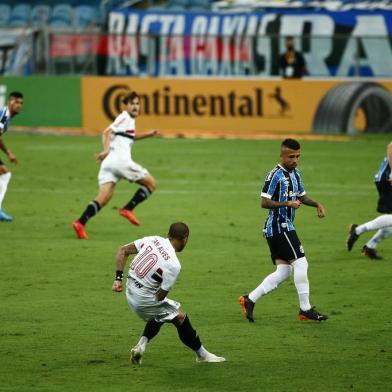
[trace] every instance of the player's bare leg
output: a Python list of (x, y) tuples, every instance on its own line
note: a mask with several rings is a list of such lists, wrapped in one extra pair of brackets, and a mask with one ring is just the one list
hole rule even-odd
[(135, 194), (128, 204), (119, 210), (119, 214), (135, 225), (140, 225), (140, 223), (136, 216), (134, 215), (133, 211), (136, 206), (145, 200), (155, 191), (156, 187), (156, 182), (154, 178), (149, 174), (143, 178), (137, 181), (137, 183), (142, 186), (137, 190)]
[(116, 183), (109, 182), (101, 185), (99, 189), (98, 195), (93, 201), (89, 203), (85, 210), (79, 219), (72, 224), (75, 231), (79, 239), (88, 239), (87, 233), (85, 229), (85, 226), (88, 220), (97, 214), (100, 210), (103, 207), (109, 202), (113, 195)]
[(7, 190), (8, 184), (11, 178), (11, 174), (5, 165), (0, 165), (0, 221), (4, 221), (9, 222), (13, 220), (13, 218), (2, 210), (2, 202), (5, 196)]

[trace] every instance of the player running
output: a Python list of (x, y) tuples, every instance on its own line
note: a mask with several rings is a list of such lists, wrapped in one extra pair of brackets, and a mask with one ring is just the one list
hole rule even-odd
[(167, 298), (168, 293), (175, 283), (180, 272), (181, 266), (176, 254), (185, 248), (189, 234), (188, 226), (182, 222), (172, 223), (169, 229), (168, 238), (157, 236), (146, 237), (135, 241), (120, 248), (117, 255), (116, 272), (116, 277), (112, 287), (112, 291), (119, 292), (123, 290), (122, 284), (123, 272), (128, 256), (132, 254), (137, 254), (130, 265), (126, 287), (126, 295), (129, 306), (135, 311), (138, 316), (146, 322), (143, 334), (136, 346), (131, 349), (131, 361), (135, 364), (140, 364), (148, 342), (156, 336), (164, 323), (171, 323), (176, 327), (180, 339), (184, 344), (195, 352), (197, 362), (224, 362), (225, 358), (217, 356), (207, 351), (202, 344), (187, 315), (180, 310), (180, 303)]
[(77, 221), (73, 222), (73, 227), (79, 239), (88, 239), (88, 235), (85, 229), (86, 222), (99, 212), (110, 200), (114, 192), (115, 187), (118, 181), (125, 179), (131, 182), (135, 182), (141, 185), (131, 200), (123, 208), (119, 209), (119, 214), (135, 225), (141, 224), (132, 211), (140, 203), (147, 199), (156, 188), (156, 182), (153, 176), (144, 168), (132, 160), (131, 153), (131, 149), (135, 140), (139, 140), (157, 135), (157, 131), (155, 130), (142, 134), (136, 134), (135, 127), (135, 119), (140, 115), (140, 100), (137, 92), (129, 92), (123, 100), (125, 109), (103, 133), (103, 151), (97, 155), (97, 159), (102, 162), (98, 176), (99, 188), (99, 192), (96, 198), (90, 202), (81, 216)]
[[(23, 105), (23, 93), (16, 91), (9, 93), (9, 96), (7, 106), (0, 108), (0, 148), (7, 156), (10, 162), (17, 164), (17, 160), (16, 157), (9, 148), (7, 148), (3, 141), (1, 136), (5, 133), (8, 129), (9, 124), (12, 118), (19, 113)], [(13, 218), (2, 210), (2, 203), (6, 193), (9, 182), (11, 178), (11, 173), (5, 165), (3, 161), (0, 160), (0, 221), (4, 221), (9, 222), (13, 220)]]
[(272, 261), (276, 266), (276, 271), (267, 276), (249, 295), (240, 296), (239, 301), (245, 315), (250, 322), (254, 322), (253, 312), (256, 301), (276, 288), (293, 273), (295, 286), (299, 297), (300, 308), (298, 318), (302, 320), (314, 320), (319, 321), (326, 320), (328, 317), (319, 313), (311, 305), (309, 299), (309, 284), (307, 272), (308, 264), (303, 248), (297, 235), (293, 223), (296, 209), (300, 208), (301, 204), (315, 207), (319, 218), (324, 218), (325, 210), (321, 204), (310, 199), (306, 194), (300, 173), (297, 167), (300, 157), (300, 145), (295, 139), (285, 139), (281, 145), (280, 162), (267, 176), (261, 194), (261, 207), (269, 210), (269, 214), (264, 226), (263, 232), (270, 249)]
[(355, 224), (351, 224), (349, 228), (349, 233), (346, 242), (347, 248), (350, 252), (358, 239), (360, 235), (369, 231), (377, 230), (376, 234), (362, 247), (362, 254), (372, 260), (382, 260), (383, 258), (376, 250), (378, 244), (383, 240), (392, 235), (392, 175), (391, 171), (392, 165), (392, 142), (387, 145), (387, 152), (374, 179), (379, 196), (377, 207), (377, 211), (382, 214), (384, 214), (372, 220), (359, 225)]

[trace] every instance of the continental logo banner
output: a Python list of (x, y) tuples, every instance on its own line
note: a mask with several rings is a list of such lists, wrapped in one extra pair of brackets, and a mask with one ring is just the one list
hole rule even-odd
[[(86, 130), (101, 132), (123, 109), (121, 102), (124, 95), (130, 91), (136, 91), (141, 97), (141, 114), (137, 123), (138, 130), (156, 128), (162, 130), (182, 131), (193, 130), (203, 131), (252, 132), (310, 132), (314, 130), (321, 132), (331, 132), (331, 127), (327, 127), (327, 120), (323, 117), (321, 129), (317, 129), (316, 115), (328, 92), (345, 83), (341, 81), (261, 80), (235, 80), (145, 79), (98, 77), (83, 77), (82, 82), (82, 106), (83, 126)], [(392, 82), (373, 84), (386, 93), (382, 97), (383, 106), (389, 106), (387, 96), (391, 96)], [(352, 114), (348, 107), (353, 103), (351, 101), (346, 104), (344, 116), (355, 116), (349, 120), (355, 125), (357, 113)], [(362, 115), (359, 127), (367, 126), (367, 118)], [(339, 102), (339, 93), (335, 93), (333, 98), (334, 102)], [(354, 111), (362, 111), (360, 101)], [(351, 132), (350, 130), (338, 129), (332, 132)], [(380, 98), (374, 99), (379, 102)]]

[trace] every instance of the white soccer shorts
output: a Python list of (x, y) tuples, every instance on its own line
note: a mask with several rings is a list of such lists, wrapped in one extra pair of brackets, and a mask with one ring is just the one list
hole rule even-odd
[(136, 313), (140, 318), (146, 321), (153, 319), (158, 322), (168, 322), (172, 320), (178, 315), (181, 304), (180, 303), (167, 298), (159, 302), (156, 300), (155, 295), (151, 293), (147, 296), (145, 291), (143, 292), (136, 288), (132, 280), (128, 279), (126, 287), (126, 295), (128, 304)]
[(98, 176), (98, 181), (99, 185), (111, 182), (116, 183), (122, 179), (126, 179), (130, 181), (135, 182), (145, 177), (149, 174), (148, 170), (143, 167), (130, 159), (123, 160), (112, 158), (110, 155), (102, 162)]

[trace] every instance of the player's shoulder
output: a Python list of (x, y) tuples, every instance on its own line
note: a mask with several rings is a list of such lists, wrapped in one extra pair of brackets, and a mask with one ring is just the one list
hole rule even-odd
[(283, 175), (283, 171), (280, 165), (276, 165), (272, 170), (270, 170), (266, 176), (265, 181), (270, 181), (275, 177), (280, 177)]
[(298, 170), (297, 166), (295, 169), (294, 167), (294, 173), (300, 176), (301, 176), (301, 172), (299, 168)]
[(7, 112), (7, 108), (8, 110), (7, 106), (0, 106), (0, 119), (4, 117), (5, 115), (6, 117)]

